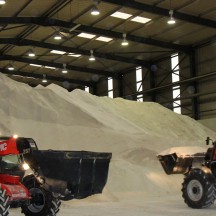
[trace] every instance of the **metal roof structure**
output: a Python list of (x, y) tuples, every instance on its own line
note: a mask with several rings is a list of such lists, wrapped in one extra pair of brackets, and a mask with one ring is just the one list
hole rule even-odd
[[(92, 86), (99, 79), (106, 77), (111, 77), (116, 78), (137, 66), (149, 67), (152, 63), (157, 61), (175, 52), (188, 53), (192, 52), (195, 48), (216, 40), (216, 4), (215, 0), (129, 0), (20, 0), (6, 0), (6, 4), (0, 6), (0, 71), (8, 75), (15, 80), (26, 83), (32, 86), (40, 85), (44, 74), (48, 80), (48, 84), (52, 82), (62, 86), (65, 81), (71, 84), (68, 90), (88, 86)], [(167, 24), (172, 9), (173, 17), (177, 22), (173, 25)], [(124, 19), (112, 15), (117, 12), (125, 13), (128, 17)], [(91, 14), (92, 7), (97, 7), (100, 12), (96, 17)], [(120, 46), (124, 37), (129, 42), (129, 46)], [(55, 40), (54, 35), (58, 33), (62, 36), (62, 40)], [(28, 55), (29, 50), (33, 50), (36, 56), (30, 58)], [(96, 61), (88, 61), (91, 54), (95, 56)], [(11, 71), (7, 69), (10, 64), (14, 65), (15, 70)], [(84, 38), (82, 33), (87, 33), (89, 38)], [(68, 70), (67, 74), (62, 73), (63, 68)], [(142, 23), (138, 18), (142, 20), (146, 18), (146, 23)], [(56, 51), (62, 51), (57, 55)]]

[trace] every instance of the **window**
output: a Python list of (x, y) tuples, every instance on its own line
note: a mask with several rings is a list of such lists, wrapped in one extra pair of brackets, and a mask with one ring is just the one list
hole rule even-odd
[(89, 87), (87, 86), (85, 86), (85, 91), (88, 92), (89, 92)]
[[(142, 67), (136, 67), (136, 88), (137, 92), (139, 92), (143, 91), (142, 80)], [(137, 96), (137, 101), (139, 101), (143, 102), (143, 95), (141, 94)]]
[(108, 97), (113, 98), (113, 81), (112, 77), (109, 77), (108, 80)]
[[(172, 72), (172, 83), (180, 81), (179, 74), (179, 58), (178, 53), (176, 53), (171, 56), (171, 67), (173, 71)], [(177, 100), (173, 101), (173, 111), (177, 113), (181, 114), (181, 100)], [(173, 99), (181, 98), (180, 97), (180, 86), (174, 86), (173, 89)]]

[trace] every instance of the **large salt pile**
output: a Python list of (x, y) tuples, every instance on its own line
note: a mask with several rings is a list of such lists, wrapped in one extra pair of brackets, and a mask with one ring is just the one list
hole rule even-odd
[(27, 85), (16, 82), (3, 75), (0, 75), (0, 114), (1, 118), (0, 125), (0, 130), (3, 135), (8, 135), (16, 133), (21, 136), (30, 137), (34, 138), (37, 142), (40, 149), (56, 149), (102, 151), (113, 152), (113, 158), (111, 163), (108, 182), (106, 188), (105, 194), (109, 195), (113, 194), (117, 197), (124, 193), (133, 194), (158, 195), (179, 193), (179, 189), (182, 181), (182, 176), (166, 176), (163, 171), (156, 157), (159, 152), (171, 147), (180, 146), (185, 150), (184, 146), (204, 146), (204, 142), (207, 136), (209, 136), (216, 140), (216, 134), (195, 121), (191, 118), (174, 113), (156, 103), (146, 103), (134, 102), (118, 98), (116, 99), (111, 99), (107, 97), (97, 97), (80, 90), (76, 90), (70, 93), (64, 89), (53, 84), (46, 88), (40, 86), (36, 88), (32, 88)]

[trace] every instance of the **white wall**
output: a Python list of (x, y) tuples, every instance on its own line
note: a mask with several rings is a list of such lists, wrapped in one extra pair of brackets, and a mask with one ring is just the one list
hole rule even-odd
[(205, 126), (211, 129), (216, 132), (216, 118), (211, 118), (207, 119), (203, 119), (198, 121), (199, 122)]

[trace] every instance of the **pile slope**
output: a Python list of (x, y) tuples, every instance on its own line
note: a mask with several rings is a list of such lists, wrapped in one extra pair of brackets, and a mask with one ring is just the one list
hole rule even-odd
[(216, 134), (189, 117), (180, 115), (173, 112), (156, 103), (150, 102), (143, 103), (126, 100), (119, 98), (113, 99), (106, 97), (98, 97), (80, 90), (76, 90), (69, 92), (62, 88), (52, 84), (45, 88), (41, 86), (36, 88), (32, 88), (25, 84), (16, 82), (3, 75), (0, 75), (0, 90), (1, 94), (0, 103), (0, 114), (1, 118), (0, 127), (1, 134), (8, 135), (16, 133), (20, 136), (31, 137), (37, 141), (40, 149), (86, 150), (95, 151), (107, 151), (113, 153), (113, 159), (110, 168), (109, 178), (105, 193), (118, 195), (124, 193), (132, 194), (141, 193), (149, 195), (155, 195), (179, 193), (182, 177), (177, 176), (167, 177), (164, 173), (156, 157), (157, 154), (165, 149), (177, 146), (204, 146), (204, 140), (209, 136), (216, 139)]

